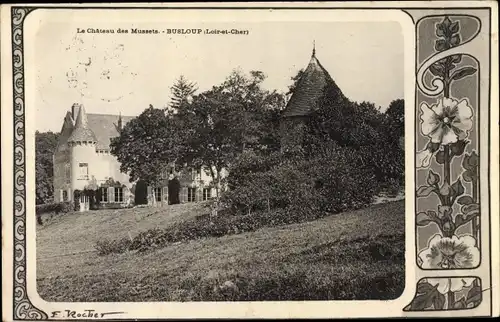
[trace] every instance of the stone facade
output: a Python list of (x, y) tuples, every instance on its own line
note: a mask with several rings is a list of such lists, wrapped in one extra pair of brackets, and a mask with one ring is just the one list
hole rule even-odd
[[(99, 208), (118, 208), (130, 206), (134, 204), (135, 183), (131, 183), (128, 175), (120, 171), (120, 164), (114, 155), (110, 155), (110, 146), (111, 138), (118, 136), (120, 128), (133, 118), (116, 115), (95, 114), (87, 113), (82, 105), (74, 104), (64, 118), (58, 145), (53, 156), (54, 172), (54, 202), (74, 201), (75, 191), (87, 189), (98, 190)], [(204, 201), (216, 197), (216, 190), (211, 178), (206, 169), (176, 171), (171, 165), (165, 169), (162, 179), (157, 185), (147, 187), (147, 204), (153, 206), (163, 206), (168, 204), (168, 187), (172, 179), (176, 178), (180, 184), (178, 198), (180, 203)], [(88, 197), (82, 197), (81, 211), (89, 210)]]
[(109, 153), (110, 138), (118, 135), (118, 126), (122, 126), (123, 122), (132, 118), (111, 115), (87, 114), (83, 106), (75, 103), (71, 110), (65, 116), (57, 148), (53, 156), (54, 172), (54, 202), (74, 201), (74, 194), (75, 190), (94, 189), (99, 189), (99, 193), (103, 203), (115, 204), (115, 206), (123, 206), (130, 203), (130, 190), (133, 184), (129, 182), (129, 176), (120, 171), (120, 165), (116, 158)]

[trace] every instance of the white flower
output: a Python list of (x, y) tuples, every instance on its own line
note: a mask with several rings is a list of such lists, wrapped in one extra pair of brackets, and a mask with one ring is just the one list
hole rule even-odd
[(470, 130), (472, 129), (473, 123), (472, 119), (473, 111), (469, 105), (467, 99), (463, 99), (460, 101), (450, 98), (441, 98), (437, 103), (430, 106), (424, 102), (419, 106), (422, 112), (420, 117), (422, 134), (430, 138), (432, 143), (437, 143), (447, 145), (467, 138)]
[(428, 247), (422, 250), (419, 254), (420, 261), (422, 269), (445, 269), (468, 268), (474, 268), (479, 265), (480, 255), (479, 249), (476, 246), (476, 242), (475, 238), (469, 235), (458, 237), (454, 235), (452, 238), (446, 237), (436, 234), (429, 241)]
[(476, 278), (468, 278), (454, 277), (452, 278), (428, 278), (426, 279), (428, 283), (434, 286), (438, 285), (437, 290), (442, 294), (447, 294), (451, 289), (451, 292), (456, 292), (460, 291), (465, 287), (470, 287)]

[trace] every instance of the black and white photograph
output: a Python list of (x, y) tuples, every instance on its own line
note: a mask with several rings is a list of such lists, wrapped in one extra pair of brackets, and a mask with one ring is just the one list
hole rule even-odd
[(45, 23), (36, 37), (36, 147), (37, 289), (43, 299), (54, 301), (262, 301), (293, 300), (385, 300), (399, 298), (405, 285), (404, 122), (404, 75), (403, 32), (398, 21), (336, 21), (330, 22), (299, 22), (158, 24), (124, 28), (110, 24)]

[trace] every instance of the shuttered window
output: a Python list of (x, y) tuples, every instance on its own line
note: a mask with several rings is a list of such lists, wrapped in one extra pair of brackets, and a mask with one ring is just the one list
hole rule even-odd
[(115, 191), (114, 187), (110, 187), (106, 190), (108, 190), (108, 196), (109, 202), (114, 202), (115, 200)]
[(101, 202), (103, 203), (107, 203), (109, 201), (108, 197), (108, 193), (107, 188), (102, 188), (101, 186), (100, 190), (101, 196)]

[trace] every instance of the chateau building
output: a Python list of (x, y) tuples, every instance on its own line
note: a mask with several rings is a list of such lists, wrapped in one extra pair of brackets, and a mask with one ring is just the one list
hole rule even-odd
[[(143, 189), (141, 194), (147, 196), (145, 203), (152, 206), (208, 200), (215, 197), (216, 191), (208, 169), (183, 170), (179, 172), (172, 166), (167, 166), (163, 172), (160, 182), (153, 187), (137, 182), (130, 182), (128, 174), (120, 172), (120, 163), (110, 152), (111, 139), (117, 136), (124, 125), (135, 117), (130, 116), (95, 114), (87, 113), (82, 105), (74, 104), (64, 119), (58, 144), (53, 157), (54, 171), (54, 202), (74, 201), (76, 191), (87, 189), (98, 191), (97, 197), (99, 208), (114, 208), (125, 207), (134, 203), (137, 189)], [(344, 96), (326, 70), (319, 62), (314, 49), (308, 65), (297, 84), (281, 118), (281, 149), (285, 150), (300, 145), (306, 121), (309, 115), (318, 105), (326, 88), (332, 89), (340, 97)], [(81, 209), (86, 211), (89, 207), (88, 196), (81, 199)]]
[[(54, 172), (54, 177), (53, 181), (55, 202), (74, 201), (76, 191), (82, 191), (86, 189), (96, 190), (99, 208), (119, 208), (128, 206), (133, 204), (137, 182), (130, 182), (128, 174), (120, 172), (120, 164), (114, 155), (110, 155), (110, 147), (111, 139), (118, 136), (122, 127), (134, 117), (128, 116), (86, 113), (84, 106), (79, 104), (74, 104), (64, 119), (58, 143), (53, 156)], [(211, 184), (211, 178), (204, 169), (177, 171), (172, 167), (167, 167), (163, 173), (161, 182), (155, 187), (144, 186), (148, 205), (165, 205), (171, 200), (182, 202), (193, 202), (210, 199), (216, 194)], [(176, 196), (168, 196), (168, 186), (175, 182), (179, 185), (176, 190)], [(90, 203), (88, 197), (81, 197), (81, 210), (88, 210)]]

